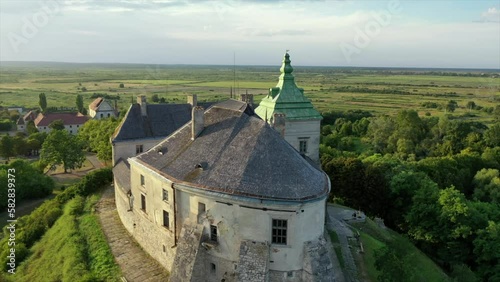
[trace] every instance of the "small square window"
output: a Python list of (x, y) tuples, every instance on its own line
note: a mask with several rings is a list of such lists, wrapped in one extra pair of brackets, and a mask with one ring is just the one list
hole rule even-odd
[(213, 225), (210, 225), (210, 240), (215, 241), (213, 242), (217, 242), (218, 241), (217, 234), (217, 226)]
[(140, 182), (141, 186), (145, 186), (145, 180), (144, 175), (140, 175)]
[(162, 189), (162, 197), (163, 201), (168, 202), (169, 198), (168, 195), (168, 191), (166, 189)]

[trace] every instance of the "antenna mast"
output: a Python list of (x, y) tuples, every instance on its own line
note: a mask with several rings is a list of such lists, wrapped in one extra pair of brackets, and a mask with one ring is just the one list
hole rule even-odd
[(235, 90), (234, 93), (235, 98), (236, 96), (236, 78), (235, 61), (235, 52), (233, 52), (233, 89)]

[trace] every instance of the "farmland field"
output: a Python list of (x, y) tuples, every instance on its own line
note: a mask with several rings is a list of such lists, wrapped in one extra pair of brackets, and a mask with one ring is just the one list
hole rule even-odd
[[(49, 107), (74, 107), (76, 94), (82, 94), (87, 105), (94, 99), (90, 97), (95, 93), (106, 94), (119, 97), (118, 106), (120, 110), (127, 109), (132, 99), (139, 94), (145, 94), (151, 102), (151, 96), (155, 94), (169, 103), (184, 103), (186, 94), (198, 94), (200, 101), (215, 101), (229, 98), (231, 92), (238, 95), (247, 92), (255, 95), (254, 100), (257, 104), (277, 82), (279, 75), (279, 62), (274, 66), (215, 66), (112, 64), (36, 63), (12, 62), (2, 62), (0, 68), (0, 106), (4, 107), (16, 105), (32, 108), (37, 107), (39, 93), (45, 93)], [(445, 106), (451, 99), (459, 103), (454, 115), (491, 124), (490, 116), (486, 111), (467, 109), (466, 104), (471, 101), (481, 108), (486, 109), (494, 107), (500, 102), (500, 81), (499, 70), (384, 69), (309, 67), (294, 66), (294, 73), (298, 86), (304, 88), (306, 95), (320, 111), (366, 110), (376, 114), (391, 114), (403, 109), (415, 109), (422, 115), (440, 116), (445, 113)], [(438, 107), (422, 107), (423, 102), (434, 102)]]

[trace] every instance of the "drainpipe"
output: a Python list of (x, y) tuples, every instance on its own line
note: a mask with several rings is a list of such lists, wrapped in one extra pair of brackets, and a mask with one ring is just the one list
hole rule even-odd
[(174, 229), (174, 245), (170, 248), (174, 248), (177, 247), (177, 214), (176, 197), (176, 190), (174, 186), (174, 184), (172, 181), (171, 187), (173, 191), (173, 200), (174, 218), (174, 225), (173, 223)]

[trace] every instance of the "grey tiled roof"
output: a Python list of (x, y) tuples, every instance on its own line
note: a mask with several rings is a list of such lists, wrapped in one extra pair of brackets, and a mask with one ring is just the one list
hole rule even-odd
[(120, 159), (117, 163), (113, 169), (113, 173), (114, 177), (116, 180), (118, 185), (127, 192), (131, 191), (130, 174), (130, 166), (128, 162), (126, 160)]
[(272, 128), (267, 123), (256, 116), (251, 108), (242, 102), (231, 100), (211, 106), (204, 114), (205, 128), (195, 140), (191, 140), (191, 123), (184, 126), (147, 152), (137, 156), (138, 161), (142, 163), (173, 181), (190, 185), (202, 189), (212, 190), (229, 194), (247, 196), (264, 199), (283, 200), (303, 200), (321, 197), (328, 193), (328, 182), (324, 173), (313, 166), (307, 161)]
[[(190, 104), (147, 104), (147, 117), (143, 117), (141, 114), (141, 109), (139, 104), (132, 104), (122, 122), (116, 131), (113, 137), (113, 141), (120, 141), (136, 139), (165, 137), (167, 136), (179, 128), (191, 119), (191, 110), (192, 108)], [(208, 103), (198, 105), (207, 107)]]

